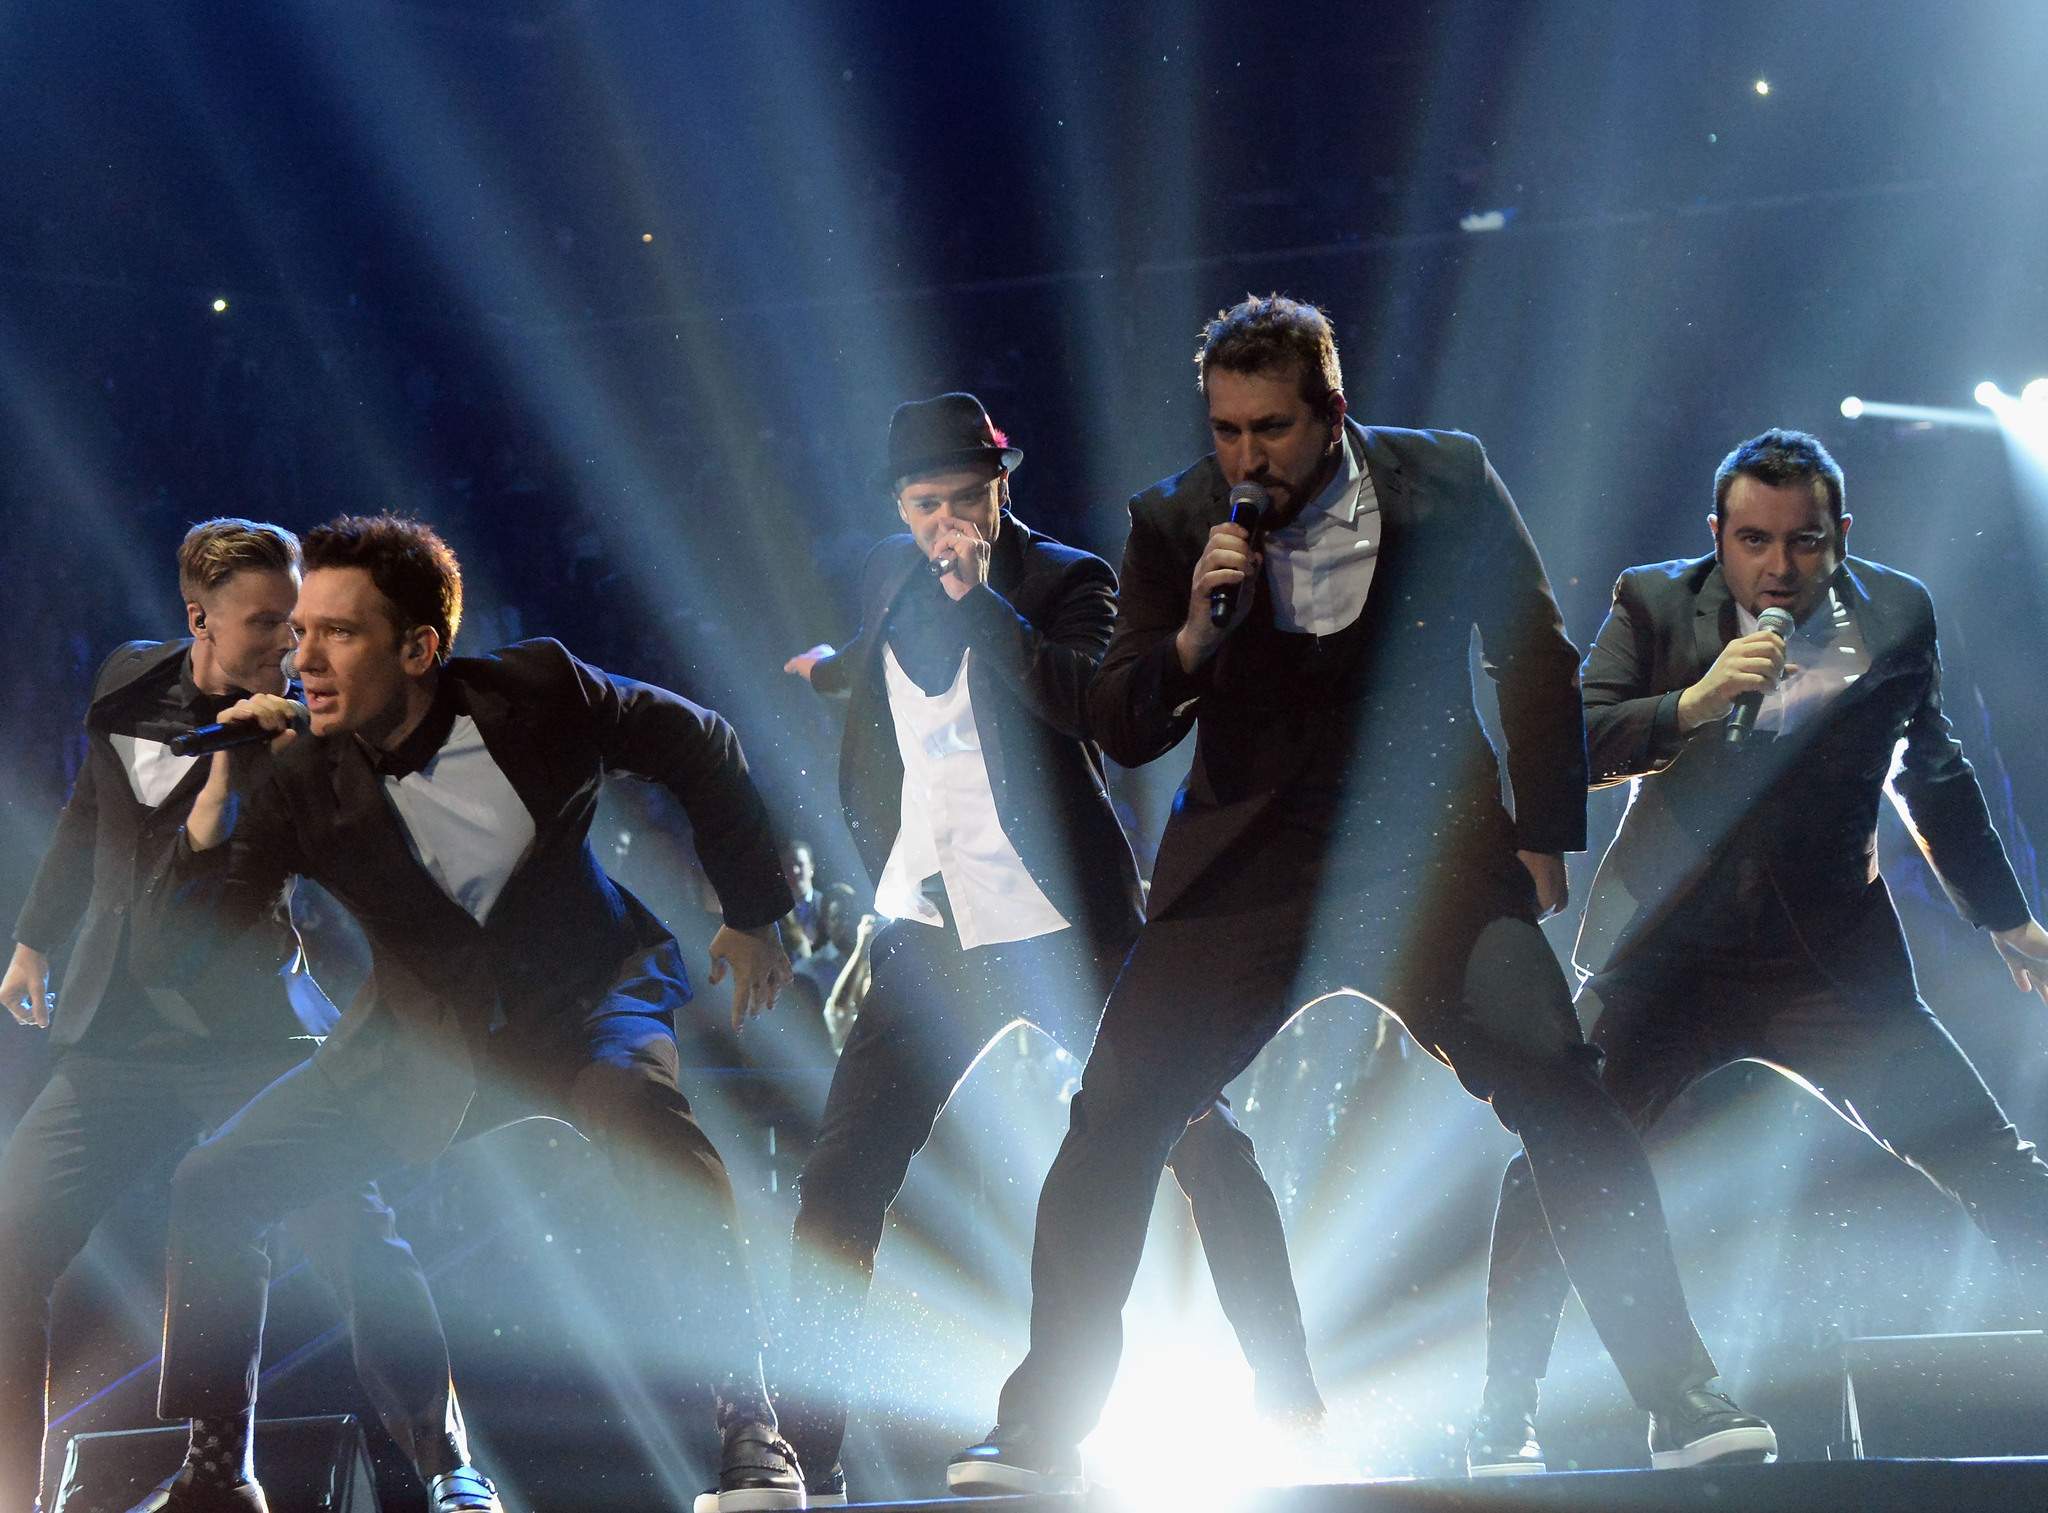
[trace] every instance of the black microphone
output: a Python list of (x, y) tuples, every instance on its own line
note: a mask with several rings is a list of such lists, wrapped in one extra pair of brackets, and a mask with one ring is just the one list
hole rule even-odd
[(957, 558), (952, 556), (942, 556), (930, 559), (927, 564), (927, 572), (935, 578), (942, 577), (953, 571), (957, 563)]
[[(1228, 497), (1230, 507), (1229, 522), (1245, 529), (1250, 537), (1250, 546), (1256, 550), (1261, 519), (1271, 505), (1270, 495), (1263, 485), (1248, 481), (1233, 487)], [(1230, 584), (1213, 589), (1210, 599), (1210, 617), (1212, 626), (1220, 628), (1227, 624), (1235, 612), (1239, 585)]]
[[(1730, 744), (1738, 745), (1746, 742), (1753, 730), (1764, 696), (1764, 689), (1738, 695), (1727, 719), (1725, 740)], [(1785, 608), (1774, 606), (1763, 611), (1759, 618), (1758, 630), (1774, 632), (1783, 640), (1788, 638), (1795, 625), (1794, 617)]]
[[(269, 741), (280, 733), (269, 730), (253, 719), (197, 727), (177, 736), (168, 743), (172, 752), (176, 756), (203, 756), (222, 750)], [(302, 734), (310, 729), (310, 711), (299, 704), (290, 722), (290, 728)]]

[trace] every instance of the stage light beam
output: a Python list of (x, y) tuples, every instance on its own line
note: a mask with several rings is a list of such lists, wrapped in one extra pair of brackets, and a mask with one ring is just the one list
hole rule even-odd
[(1864, 402), (1856, 396), (1849, 396), (1842, 400), (1840, 406), (1840, 412), (1845, 418), (1852, 419), (1859, 418), (1864, 412)]
[(2030, 406), (2048, 409), (2048, 377), (2038, 377), (2027, 384), (2021, 391), (2020, 398), (2022, 403)]
[(1999, 401), (2005, 397), (1995, 382), (1987, 380), (1978, 384), (1973, 392), (1973, 397), (1978, 404), (1987, 408), (1996, 409)]

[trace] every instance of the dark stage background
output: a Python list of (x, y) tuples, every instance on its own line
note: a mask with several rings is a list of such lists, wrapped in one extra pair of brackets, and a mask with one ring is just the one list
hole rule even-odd
[[(1734, 443), (1774, 423), (1817, 431), (1847, 469), (1856, 551), (1923, 577), (1942, 611), (1948, 699), (2039, 907), (2028, 821), (2048, 825), (2048, 503), (2022, 488), (1998, 432), (1841, 416), (1844, 396), (1966, 409), (1980, 379), (2012, 392), (2048, 369), (2047, 9), (2026, 0), (1352, 4), (870, 4), (288, 0), (274, 4), (0, 6), (0, 711), (0, 911), (17, 909), (72, 777), (93, 669), (119, 641), (180, 631), (171, 552), (189, 522), (228, 511), (304, 528), (338, 512), (395, 508), (434, 521), (463, 556), (471, 601), (459, 651), (544, 633), (607, 668), (672, 686), (732, 716), (782, 824), (816, 844), (822, 876), (860, 882), (834, 794), (836, 713), (778, 669), (800, 647), (847, 638), (858, 563), (895, 518), (866, 484), (896, 402), (964, 386), (1028, 453), (1014, 496), (1031, 524), (1117, 559), (1128, 495), (1206, 449), (1190, 359), (1200, 320), (1252, 289), (1318, 300), (1336, 319), (1354, 415), (1477, 433), (1524, 509), (1582, 644), (1624, 565), (1704, 552), (1712, 468)], [(1332, 1008), (1283, 1038), (1238, 1093), (1285, 1202), (1342, 1457), (1379, 1474), (1449, 1466), (1478, 1386), (1483, 1245), (1507, 1138), (1443, 1071)], [(1984, 1245), (1925, 1183), (1761, 1068), (1716, 1077), (1669, 1122), (1659, 1166), (1704, 1329), (1744, 1400), (1778, 1412), (1790, 1455), (1822, 1453), (1833, 1337), (2023, 1322)], [(405, 1228), (433, 1264), (477, 1438), (519, 1504), (701, 1486), (708, 1445), (687, 1372), (635, 1334), (632, 1269), (590, 1151), (557, 1125), (528, 1124), (406, 1177)], [(913, 1178), (882, 1258), (871, 1404), (851, 1452), (857, 1492), (931, 1493), (942, 1455), (981, 1432), (1022, 1341), (1030, 1209), (1077, 1066), (1016, 1038), (984, 1062)], [(1227, 1461), (1249, 1392), (1177, 1199), (1162, 1200), (1112, 1424)], [(829, 1065), (799, 1027), (707, 1052), (690, 1089), (741, 1174), (763, 1281), (780, 1289), (794, 1174)], [(1885, 847), (1931, 999), (2025, 1129), (2041, 1128), (2048, 1027), (1952, 914), (1894, 824)], [(103, 1234), (61, 1295), (56, 1384), (67, 1409), (147, 1363), (156, 1332), (161, 1199), (145, 1191)], [(1549, 1393), (1551, 1454), (1592, 1466), (1641, 1463), (1640, 1430), (1575, 1306)], [(709, 937), (672, 805), (625, 791), (599, 838), (616, 868), (697, 943)], [(281, 1283), (266, 1404), (280, 1412), (349, 1400), (354, 1386), (314, 1283)], [(147, 1370), (89, 1403), (68, 1430), (146, 1419)], [(1148, 850), (1178, 771), (1120, 779)], [(33, 1094), (42, 1049), (10, 1026), (0, 1056), (17, 1105)], [(1595, 796), (1602, 842), (1621, 805)]]

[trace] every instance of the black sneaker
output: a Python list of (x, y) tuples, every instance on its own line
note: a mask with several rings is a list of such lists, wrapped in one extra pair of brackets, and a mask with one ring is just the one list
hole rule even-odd
[(807, 1507), (804, 1481), (797, 1455), (775, 1428), (757, 1422), (736, 1425), (724, 1434), (718, 1489), (701, 1494), (694, 1500), (693, 1513), (794, 1513)]
[(1543, 1473), (1547, 1469), (1534, 1424), (1539, 1398), (1538, 1384), (1533, 1380), (1504, 1381), (1488, 1378), (1467, 1444), (1468, 1474), (1473, 1477), (1493, 1477)]
[(1039, 1445), (1027, 1429), (1011, 1429), (998, 1425), (985, 1440), (954, 1455), (947, 1468), (947, 1491), (965, 1497), (1052, 1493), (1078, 1493), (1086, 1489), (1078, 1446), (1065, 1446), (1053, 1449)]
[(1765, 1420), (1743, 1412), (1728, 1396), (1701, 1388), (1687, 1391), (1668, 1410), (1651, 1413), (1649, 1442), (1653, 1469), (1684, 1469), (1713, 1462), (1732, 1463), (1766, 1463), (1776, 1460), (1778, 1444), (1773, 1430)]

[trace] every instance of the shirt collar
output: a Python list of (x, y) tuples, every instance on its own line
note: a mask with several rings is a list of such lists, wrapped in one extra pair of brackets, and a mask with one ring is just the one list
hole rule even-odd
[(372, 766), (379, 776), (399, 779), (425, 769), (446, 743), (458, 717), (468, 712), (466, 700), (459, 682), (444, 671), (439, 678), (432, 704), (420, 723), (397, 747), (385, 752), (370, 752)]
[(1341, 463), (1330, 482), (1302, 513), (1304, 517), (1318, 511), (1350, 527), (1357, 523), (1362, 491), (1360, 486), (1361, 472), (1347, 435), (1339, 435)]

